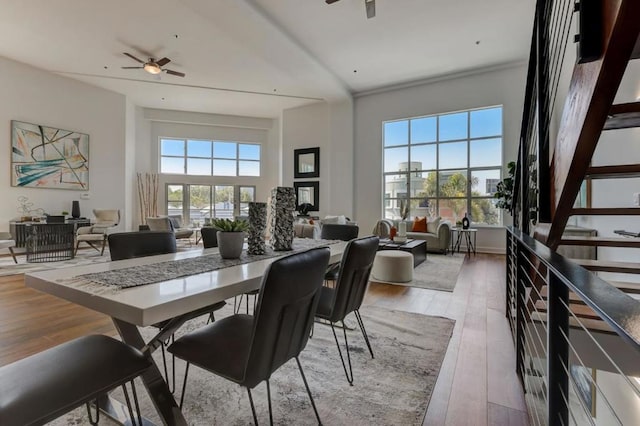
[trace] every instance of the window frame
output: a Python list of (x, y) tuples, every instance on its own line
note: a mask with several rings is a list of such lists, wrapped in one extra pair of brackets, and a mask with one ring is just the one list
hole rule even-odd
[[(502, 180), (504, 149), (504, 105), (494, 105), (458, 111), (383, 121), (382, 126), (382, 217), (393, 219), (398, 217), (390, 217), (389, 211), (399, 210), (403, 200), (409, 200), (411, 206), (416, 205), (420, 208), (427, 208), (427, 215), (430, 213), (440, 217), (441, 201), (448, 200), (466, 200), (466, 212), (473, 212), (472, 205), (479, 200), (495, 201), (493, 194), (481, 195), (473, 195), (473, 188), (472, 179), (475, 172), (488, 171), (498, 171), (498, 179)], [(488, 110), (500, 108), (500, 133), (487, 136), (471, 137), (471, 114), (476, 111)], [(472, 142), (493, 139), (500, 139), (500, 155), (499, 164), (494, 166), (471, 166), (472, 160), (471, 156)], [(454, 139), (440, 140), (440, 117), (455, 114), (466, 114), (466, 137), (461, 139)], [(440, 195), (441, 173), (459, 171), (463, 172), (467, 180), (467, 185), (464, 197), (446, 197)], [(461, 167), (440, 168), (440, 151), (443, 145), (464, 142), (466, 146), (466, 167)], [(412, 121), (427, 118), (435, 118), (435, 139), (424, 142), (412, 142)], [(412, 147), (435, 146), (435, 168), (422, 168), (418, 170), (413, 170)], [(400, 144), (393, 142), (385, 146), (386, 124), (406, 122), (406, 141)], [(400, 165), (406, 161), (406, 170), (401, 170), (399, 166), (394, 170), (384, 171), (388, 168), (385, 163), (386, 149), (402, 148), (406, 149), (406, 158), (399, 159), (396, 164)], [(414, 175), (416, 179), (422, 180), (422, 186), (430, 173), (435, 173), (435, 196), (417, 195), (423, 187), (416, 189), (412, 188)], [(492, 224), (480, 223), (484, 226), (502, 226), (504, 218), (501, 210), (497, 208), (498, 216), (497, 223)], [(435, 202), (435, 206), (421, 206), (426, 198), (431, 203)], [(416, 207), (411, 207), (409, 218), (414, 216), (413, 211)], [(400, 193), (409, 194), (409, 198), (399, 196)], [(399, 185), (390, 190), (388, 185)], [(406, 188), (400, 188), (404, 181)], [(388, 180), (392, 175), (397, 178)], [(487, 192), (485, 188), (479, 192)]]

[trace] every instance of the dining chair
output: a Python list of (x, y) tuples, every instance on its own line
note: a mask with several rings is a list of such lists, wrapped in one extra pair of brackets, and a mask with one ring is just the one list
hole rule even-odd
[[(117, 387), (122, 386), (130, 417), (132, 425), (138, 424), (143, 426), (134, 382), (135, 378), (142, 374), (152, 365), (150, 358), (131, 346), (104, 335), (91, 335), (81, 337), (54, 347), (7, 365), (0, 367), (0, 425), (7, 426), (42, 425), (86, 403), (90, 424), (97, 424), (99, 420), (98, 398)], [(130, 382), (137, 416), (135, 416), (126, 386)], [(89, 402), (96, 401), (96, 419), (92, 418)]]
[[(344, 320), (349, 313), (354, 312), (365, 341), (372, 358), (375, 357), (359, 311), (368, 285), (371, 270), (379, 244), (379, 237), (371, 236), (350, 241), (345, 248), (341, 262), (335, 288), (323, 286), (321, 290), (321, 295), (316, 317), (328, 321), (333, 333), (345, 374), (350, 385), (353, 385), (353, 373), (351, 364), (350, 353)], [(344, 335), (349, 371), (348, 370), (340, 348), (334, 324), (341, 322)]]
[(217, 234), (218, 229), (211, 226), (203, 226), (201, 229), (201, 236), (204, 248), (211, 248), (218, 247)]
[(261, 381), (266, 381), (270, 423), (273, 424), (271, 404), (270, 377), (278, 368), (291, 359), (295, 358), (318, 423), (322, 424), (298, 356), (306, 345), (319, 301), (324, 272), (330, 257), (330, 250), (324, 246), (281, 258), (273, 262), (268, 268), (263, 278), (259, 298), (254, 315), (236, 314), (222, 319), (179, 338), (167, 350), (187, 362), (180, 406), (182, 406), (185, 394), (189, 366), (192, 364), (234, 382), (247, 389), (254, 422), (258, 423), (251, 392)]
[[(169, 231), (136, 231), (111, 234), (108, 238), (111, 258), (112, 262), (113, 261), (143, 257), (177, 252), (176, 239), (173, 232)], [(160, 346), (161, 348), (165, 378), (167, 382), (171, 384), (170, 388), (173, 393), (175, 390), (175, 357), (172, 357), (172, 378), (171, 382), (169, 380), (165, 348), (170, 341), (174, 341), (173, 333), (169, 341), (165, 342)], [(204, 313), (209, 313), (209, 322), (215, 321), (214, 312), (224, 307), (226, 303), (223, 301), (214, 304), (204, 309)], [(167, 324), (169, 320), (152, 325), (161, 329)], [(190, 319), (194, 318), (203, 314), (203, 310), (197, 310)]]
[[(358, 237), (359, 232), (359, 228), (357, 225), (337, 224), (323, 224), (320, 239), (349, 241)], [(329, 281), (336, 282), (339, 272), (340, 263), (336, 263), (329, 266), (325, 274), (325, 281)]]

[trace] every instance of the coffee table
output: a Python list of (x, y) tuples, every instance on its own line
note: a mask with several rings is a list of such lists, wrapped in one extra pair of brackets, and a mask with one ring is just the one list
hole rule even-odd
[(412, 254), (414, 258), (414, 268), (422, 263), (426, 260), (427, 243), (426, 240), (409, 239), (405, 242), (399, 243), (389, 239), (380, 239), (378, 250), (400, 250), (408, 252)]

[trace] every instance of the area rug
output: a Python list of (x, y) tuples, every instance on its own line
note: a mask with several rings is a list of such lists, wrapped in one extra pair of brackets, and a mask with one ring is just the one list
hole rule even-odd
[[(359, 330), (348, 331), (354, 375), (354, 386), (348, 386), (330, 328), (316, 323), (313, 337), (307, 345), (300, 358), (323, 423), (327, 425), (421, 425), (454, 327), (455, 320), (366, 306), (360, 310), (373, 347), (375, 359), (371, 359)], [(192, 366), (190, 371), (183, 411), (189, 425), (248, 425), (253, 423), (246, 390), (235, 384)], [(271, 388), (274, 423), (284, 425), (314, 425), (316, 421), (295, 361), (291, 360), (279, 369), (271, 378)], [(268, 424), (266, 386), (263, 382), (252, 391), (260, 423)], [(53, 422), (55, 426), (88, 424), (85, 409), (79, 409)], [(145, 392), (139, 392), (143, 414), (156, 423), (161, 424)], [(177, 360), (177, 383), (182, 384), (185, 363)], [(182, 330), (194, 329), (204, 323), (204, 319), (198, 319), (185, 325)], [(153, 329), (141, 329), (147, 338), (153, 334)], [(156, 362), (160, 362), (160, 354), (155, 353)], [(228, 305), (224, 310), (228, 314), (231, 310)], [(100, 424), (114, 424), (106, 420)]]
[(434, 254), (428, 253), (426, 261), (416, 267), (413, 272), (413, 280), (405, 283), (380, 281), (372, 279), (371, 281), (389, 284), (407, 286), (451, 292), (454, 290), (460, 270), (464, 261), (465, 255), (457, 253), (446, 255)]

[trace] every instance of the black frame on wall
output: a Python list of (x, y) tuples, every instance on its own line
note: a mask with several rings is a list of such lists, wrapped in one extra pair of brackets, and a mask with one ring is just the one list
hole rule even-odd
[[(294, 150), (294, 178), (305, 178), (320, 177), (320, 168), (319, 170), (320, 163), (319, 146), (314, 148), (310, 148), (298, 149)], [(301, 163), (300, 158), (304, 155), (308, 154), (313, 154), (313, 165), (314, 163), (313, 171), (305, 172), (300, 170)]]
[(300, 188), (313, 188), (313, 201), (312, 206), (308, 211), (319, 211), (319, 181), (310, 181), (308, 182), (294, 182), (294, 186), (296, 197), (296, 208), (300, 206), (299, 197), (298, 198)]

